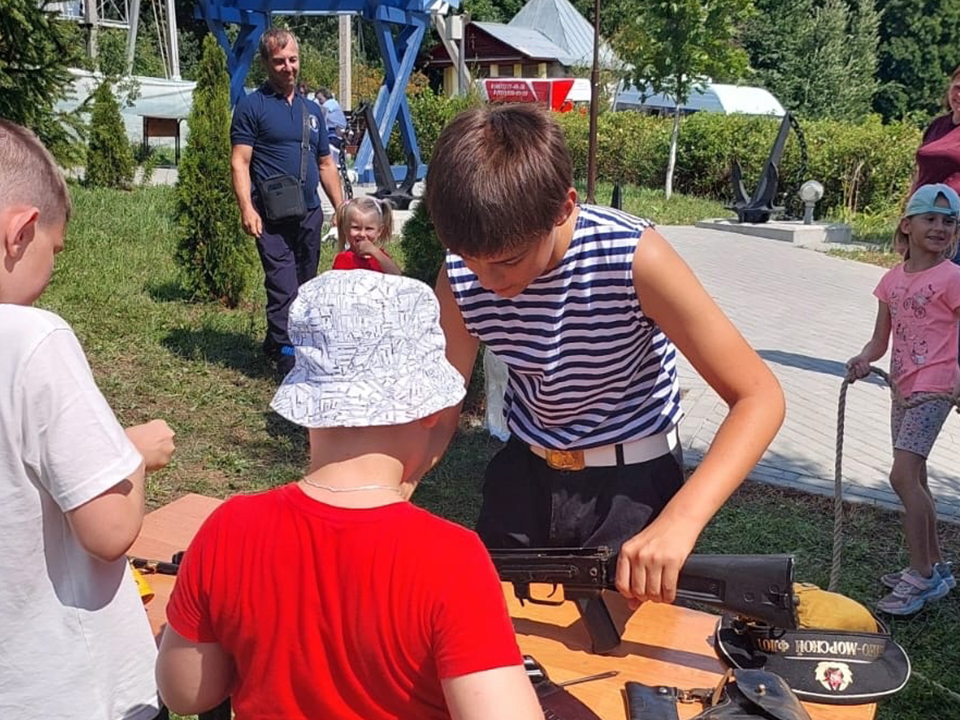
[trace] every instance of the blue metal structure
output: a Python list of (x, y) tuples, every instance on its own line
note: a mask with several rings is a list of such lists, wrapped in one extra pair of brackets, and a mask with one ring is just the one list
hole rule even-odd
[[(197, 0), (196, 16), (204, 19), (226, 53), (228, 70), (231, 80), (231, 100), (234, 105), (243, 94), (244, 82), (257, 53), (260, 36), (269, 27), (271, 15), (320, 15), (359, 14), (365, 19), (373, 22), (386, 74), (374, 106), (374, 115), (383, 145), (387, 145), (394, 125), (398, 122), (404, 150), (415, 158), (418, 179), (424, 176), (426, 168), (422, 161), (405, 93), (405, 89), (413, 71), (417, 54), (429, 23), (429, 14), (438, 10), (440, 5), (459, 7), (460, 0), (446, 0), (446, 4), (434, 0)], [(365, 136), (359, 149), (355, 165), (362, 182), (373, 181), (373, 147), (369, 137)], [(225, 29), (228, 24), (239, 25), (239, 33), (234, 43), (230, 43)]]

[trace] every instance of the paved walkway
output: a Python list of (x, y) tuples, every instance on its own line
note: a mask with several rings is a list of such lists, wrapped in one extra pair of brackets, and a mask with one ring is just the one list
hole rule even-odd
[[(799, 248), (787, 243), (722, 232), (680, 226), (660, 228), (729, 317), (777, 375), (786, 394), (787, 413), (784, 425), (751, 477), (770, 483), (827, 494), (833, 494), (837, 403), (846, 360), (859, 351), (871, 335), (877, 307), (872, 292), (884, 269)], [(848, 390), (843, 470), (845, 498), (901, 507), (887, 480), (891, 459), (889, 428), (890, 394), (877, 378), (869, 383), (857, 383)], [(686, 418), (681, 426), (681, 437), (688, 460), (698, 462), (726, 413), (726, 405), (702, 380), (684, 358), (680, 361), (680, 376), (685, 395)], [(943, 519), (960, 522), (960, 419), (952, 412), (928, 461), (929, 481)], [(886, 358), (877, 364), (886, 369)]]

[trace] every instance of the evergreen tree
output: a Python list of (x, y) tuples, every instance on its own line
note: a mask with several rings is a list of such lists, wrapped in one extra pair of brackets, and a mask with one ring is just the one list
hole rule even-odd
[(907, 116), (914, 116), (924, 120), (943, 111), (942, 102), (948, 78), (960, 62), (960, 0), (931, 0), (921, 3), (914, 0), (879, 0), (879, 7), (883, 13), (880, 34), (878, 77), (880, 86), (874, 100), (874, 109), (886, 119), (896, 119)]
[(204, 38), (201, 60), (197, 68), (197, 84), (188, 121), (190, 132), (179, 170), (177, 192), (180, 233), (178, 240), (177, 261), (181, 269), (184, 286), (194, 297), (219, 300), (232, 307), (238, 303), (248, 283), (252, 266), (251, 243), (243, 231), (232, 188), (230, 161), (231, 156), (229, 83), (225, 55), (211, 33)]
[(880, 16), (872, 0), (853, 0), (857, 5), (853, 8), (844, 0), (758, 0), (758, 13), (747, 25), (743, 41), (760, 84), (773, 92), (788, 110), (804, 117), (860, 121), (870, 111), (876, 87), (878, 29)]
[(71, 81), (68, 67), (80, 64), (80, 48), (71, 41), (72, 37), (67, 24), (56, 21), (52, 0), (2, 0), (0, 12), (0, 117), (30, 128), (63, 165), (73, 165), (83, 160), (83, 145), (78, 142), (83, 126), (78, 115), (58, 112), (55, 104), (66, 97)]
[(110, 81), (105, 79), (100, 84), (94, 93), (84, 179), (85, 184), (92, 187), (103, 187), (129, 190), (136, 170), (132, 151), (120, 113), (119, 105), (114, 95)]
[(661, 93), (673, 100), (676, 105), (665, 184), (666, 198), (671, 196), (681, 113), (680, 109), (694, 91), (710, 79), (736, 79), (747, 69), (747, 55), (738, 44), (740, 28), (753, 11), (752, 0), (644, 0), (636, 5), (630, 19), (614, 39), (614, 48), (621, 60), (631, 66), (629, 77), (638, 88), (649, 88), (652, 93)]

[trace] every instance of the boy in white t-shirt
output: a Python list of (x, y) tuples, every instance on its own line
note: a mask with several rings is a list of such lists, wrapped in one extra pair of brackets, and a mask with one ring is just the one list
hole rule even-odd
[(49, 718), (84, 720), (145, 720), (159, 714), (159, 704), (153, 670), (156, 653), (155, 642), (124, 555), (138, 535), (144, 514), (144, 472), (165, 466), (174, 450), (173, 433), (162, 419), (123, 430), (96, 385), (80, 345), (68, 324), (57, 315), (31, 306), (49, 283), (56, 253), (61, 250), (71, 205), (67, 188), (50, 154), (30, 131), (0, 119), (0, 716), (6, 720)]

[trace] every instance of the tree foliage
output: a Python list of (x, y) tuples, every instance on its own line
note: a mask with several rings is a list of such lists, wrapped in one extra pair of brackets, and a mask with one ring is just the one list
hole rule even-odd
[(190, 132), (179, 170), (177, 188), (179, 230), (177, 257), (185, 289), (197, 298), (219, 300), (230, 306), (238, 304), (248, 283), (252, 266), (251, 241), (244, 235), (232, 189), (230, 164), (231, 146), (229, 134), (231, 113), (225, 55), (212, 34), (204, 39), (201, 60), (197, 68), (197, 84), (188, 121)]
[(661, 93), (672, 99), (677, 107), (670, 147), (665, 189), (667, 197), (671, 195), (680, 117), (680, 106), (687, 101), (691, 93), (709, 79), (736, 79), (746, 71), (748, 64), (747, 55), (737, 42), (741, 27), (753, 10), (752, 0), (648, 0), (637, 5), (634, 14), (613, 40), (614, 48), (622, 61), (630, 65), (629, 78), (639, 88), (649, 88), (652, 93)]
[(880, 85), (874, 100), (873, 108), (887, 119), (915, 116), (925, 120), (943, 109), (941, 104), (949, 76), (960, 62), (960, 0), (931, 0), (921, 3), (914, 0), (878, 0), (878, 5), (883, 14), (880, 32), (878, 77)]
[(105, 78), (94, 92), (84, 178), (85, 184), (91, 187), (102, 187), (120, 189), (127, 189), (131, 187), (135, 171), (134, 159), (120, 112), (119, 106), (110, 81)]
[(876, 81), (878, 32), (880, 17), (873, 0), (851, 0), (852, 5), (845, 0), (757, 0), (757, 14), (748, 22), (744, 34), (744, 42), (759, 84), (773, 92), (790, 112), (809, 118), (827, 118), (856, 121), (864, 118), (871, 110)]
[(56, 21), (51, 0), (2, 0), (0, 14), (0, 117), (32, 129), (63, 165), (75, 165), (82, 159), (83, 149), (79, 141), (83, 126), (78, 115), (56, 111), (56, 103), (66, 97), (71, 81), (68, 68), (78, 62), (82, 48), (72, 41), (64, 25)]

